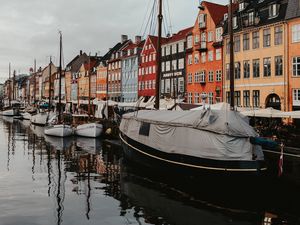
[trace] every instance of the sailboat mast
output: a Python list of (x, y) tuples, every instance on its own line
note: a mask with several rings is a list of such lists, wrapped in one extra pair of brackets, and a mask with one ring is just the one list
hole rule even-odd
[(9, 79), (8, 92), (9, 106), (10, 108), (11, 106), (11, 79), (10, 81), (11, 75), (11, 65), (9, 62)]
[(11, 99), (15, 100), (16, 96), (15, 95), (15, 77), (16, 71), (14, 70), (13, 74), (12, 87), (13, 91), (12, 89), (13, 98)]
[(49, 71), (49, 95), (48, 93), (49, 97), (48, 110), (50, 113), (51, 109), (51, 90), (52, 86), (51, 81), (51, 77), (52, 71), (51, 73), (52, 59), (50, 55)]
[(88, 68), (88, 116), (90, 119), (91, 111), (91, 103), (90, 105), (91, 97), (91, 76), (90, 71), (91, 73), (90, 69), (90, 65), (91, 63), (90, 61), (90, 57), (91, 57), (89, 53)]
[(229, 67), (230, 81), (230, 106), (231, 110), (234, 110), (235, 101), (234, 100), (234, 51), (233, 32), (233, 5), (232, 0), (229, 0), (229, 16), (228, 29), (229, 33), (230, 51), (230, 63)]
[(62, 81), (61, 83), (62, 71), (62, 35), (61, 31), (59, 31), (60, 37), (60, 45), (59, 62), (59, 94), (58, 111), (59, 111), (58, 118), (58, 122), (61, 123), (61, 85)]
[(156, 88), (155, 108), (158, 109), (159, 109), (160, 97), (160, 83), (161, 75), (160, 77), (161, 71), (161, 44), (162, 26), (162, 22), (163, 18), (162, 11), (162, 0), (159, 0), (159, 4), (158, 25), (158, 32), (157, 51), (157, 58), (156, 56), (157, 62), (157, 66), (156, 75), (157, 73), (156, 80), (156, 85), (155, 90)]

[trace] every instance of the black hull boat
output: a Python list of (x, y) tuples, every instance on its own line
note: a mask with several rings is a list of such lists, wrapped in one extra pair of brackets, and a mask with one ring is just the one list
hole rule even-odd
[[(210, 117), (212, 112), (210, 110), (202, 112), (202, 117), (200, 112), (181, 112), (161, 111), (139, 112), (138, 117), (131, 114), (124, 115), (120, 127), (120, 136), (123, 146), (125, 158), (140, 165), (160, 171), (186, 174), (191, 175), (216, 174), (225, 175), (252, 175), (257, 176), (264, 175), (267, 169), (260, 146), (255, 146), (250, 143), (250, 138), (240, 137), (229, 137), (229, 135), (219, 134), (191, 126), (189, 127), (188, 123), (185, 119), (186, 124), (182, 123), (177, 119), (175, 123), (158, 119), (161, 115), (164, 119), (166, 115), (170, 118), (179, 114), (178, 118), (192, 118), (191, 124), (195, 124), (195, 121), (204, 121), (206, 116)], [(157, 121), (152, 121), (148, 118), (154, 118), (156, 114)], [(180, 141), (177, 135), (182, 136)]]
[(268, 169), (264, 160), (256, 161), (236, 161), (232, 160), (228, 161), (216, 160), (201, 158), (195, 158), (195, 157), (177, 154), (169, 154), (147, 146), (137, 142), (129, 138), (125, 134), (120, 133), (125, 158), (130, 161), (140, 166), (145, 166), (149, 169), (153, 169), (158, 171), (162, 171), (167, 174), (177, 172), (175, 174), (179, 175), (178, 172), (182, 175), (195, 176), (207, 174), (205, 175), (246, 175), (257, 176), (264, 175)]

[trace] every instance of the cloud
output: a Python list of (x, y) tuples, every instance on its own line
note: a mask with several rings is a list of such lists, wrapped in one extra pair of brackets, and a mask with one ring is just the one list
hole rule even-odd
[[(45, 66), (48, 62), (49, 55), (51, 55), (58, 59), (58, 40), (59, 42), (58, 30), (63, 31), (63, 36), (64, 58), (65, 64), (78, 54), (80, 50), (93, 53), (98, 52), (105, 54), (109, 48), (115, 45), (120, 39), (121, 34), (128, 34), (131, 39), (145, 31), (141, 28), (144, 22), (145, 14), (150, 10), (146, 7), (152, 4), (153, 0), (63, 0), (28, 0), (24, 1), (16, 0), (12, 0), (8, 1), (0, 0), (2, 2), (0, 10), (0, 27), (1, 39), (0, 46), (0, 77), (8, 77), (8, 63), (11, 62), (13, 69), (25, 73), (33, 66), (33, 62), (36, 57), (38, 66)], [(199, 1), (195, 0), (164, 0), (165, 4), (165, 8), (164, 12), (168, 11), (167, 6), (167, 2), (169, 7), (170, 16), (166, 15), (165, 18), (168, 22), (171, 17), (172, 31), (174, 33), (183, 28), (193, 25), (198, 11), (197, 6)]]

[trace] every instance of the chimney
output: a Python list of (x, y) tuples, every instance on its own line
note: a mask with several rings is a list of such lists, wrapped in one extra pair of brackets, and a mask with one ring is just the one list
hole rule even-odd
[(82, 50), (80, 50), (80, 55), (82, 55)]
[(123, 43), (127, 41), (128, 40), (128, 36), (126, 35), (121, 35), (121, 43)]
[(138, 44), (141, 42), (141, 36), (135, 36), (135, 43)]

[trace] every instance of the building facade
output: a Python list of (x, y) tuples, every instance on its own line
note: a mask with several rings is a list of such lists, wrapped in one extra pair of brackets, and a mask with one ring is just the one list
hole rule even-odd
[(138, 71), (140, 60), (140, 55), (144, 42), (141, 41), (141, 37), (136, 35), (135, 39), (135, 43), (130, 43), (124, 50), (124, 55), (122, 59), (122, 83), (121, 87), (122, 93), (122, 97), (121, 101), (124, 102), (134, 102), (138, 100)]
[(201, 96), (206, 96), (209, 104), (214, 104), (222, 101), (222, 69), (223, 71), (222, 41), (223, 27), (221, 26), (226, 16), (228, 10), (227, 6), (220, 5), (215, 3), (211, 3), (203, 1), (199, 8), (199, 12), (191, 34), (187, 38), (186, 70), (187, 76), (186, 75), (187, 85), (187, 99), (188, 103), (201, 103), (202, 101)]
[(162, 54), (161, 61), (162, 59), (161, 82), (160, 86), (161, 88), (161, 95), (163, 96), (175, 98), (182, 98), (185, 96), (186, 88), (185, 82), (186, 80), (186, 67), (185, 63), (186, 47), (186, 39), (188, 34), (192, 32), (192, 27), (180, 31), (176, 34), (166, 40), (162, 47)]
[(300, 110), (300, 0), (289, 0), (286, 15), (287, 28), (288, 36), (288, 54), (287, 58), (288, 72), (288, 85), (289, 83), (288, 92), (288, 101), (289, 99), (288, 109), (289, 111), (294, 110)]
[[(244, 107), (263, 108), (271, 107), (281, 110), (287, 110), (288, 103), (287, 92), (287, 60), (285, 52), (286, 52), (285, 46), (287, 46), (287, 26), (285, 22), (285, 15), (288, 2), (283, 0), (269, 1), (253, 0), (255, 1), (239, 1), (239, 7), (235, 12), (233, 18), (234, 42), (234, 70), (235, 90), (234, 95), (235, 101), (235, 105)], [(224, 59), (223, 70), (225, 74), (223, 95), (228, 103), (230, 99), (229, 75), (229, 38), (226, 30), (224, 46)]]

